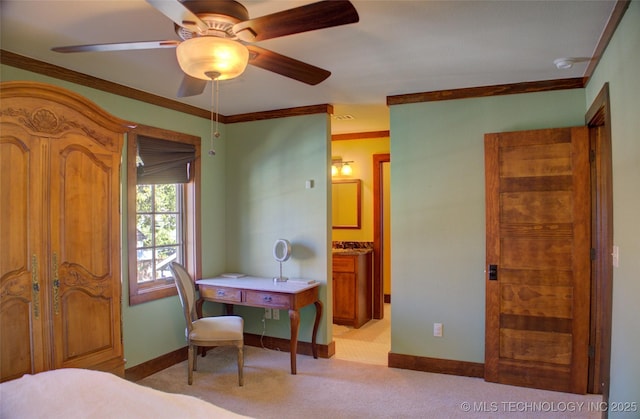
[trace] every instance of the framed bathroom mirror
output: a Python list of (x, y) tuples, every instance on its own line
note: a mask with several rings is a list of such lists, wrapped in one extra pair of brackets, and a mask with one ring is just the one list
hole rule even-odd
[(333, 180), (332, 185), (332, 217), (334, 229), (357, 229), (361, 228), (361, 179), (345, 179), (343, 180)]

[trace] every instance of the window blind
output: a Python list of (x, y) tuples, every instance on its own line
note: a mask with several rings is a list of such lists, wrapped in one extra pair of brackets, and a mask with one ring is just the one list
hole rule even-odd
[(195, 147), (194, 145), (142, 136), (138, 136), (137, 143), (138, 155), (139, 159), (137, 167), (137, 184), (162, 184), (187, 183), (190, 181), (191, 165), (195, 158)]

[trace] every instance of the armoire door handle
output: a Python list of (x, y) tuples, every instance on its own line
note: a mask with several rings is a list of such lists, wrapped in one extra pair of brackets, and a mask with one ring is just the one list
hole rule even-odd
[(54, 252), (52, 256), (53, 264), (52, 269), (53, 267), (53, 292), (54, 312), (56, 315), (59, 314), (59, 290), (60, 284), (58, 276), (58, 267), (57, 254)]
[(36, 254), (33, 254), (32, 259), (32, 285), (33, 307), (34, 316), (37, 320), (39, 317), (40, 306), (39, 303), (39, 294), (40, 290), (39, 288), (38, 267), (38, 263)]

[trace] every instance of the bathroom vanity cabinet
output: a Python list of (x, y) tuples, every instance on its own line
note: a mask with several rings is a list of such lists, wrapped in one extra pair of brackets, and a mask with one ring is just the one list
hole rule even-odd
[(337, 324), (351, 326), (358, 329), (372, 318), (372, 251), (341, 251), (333, 253), (333, 322)]

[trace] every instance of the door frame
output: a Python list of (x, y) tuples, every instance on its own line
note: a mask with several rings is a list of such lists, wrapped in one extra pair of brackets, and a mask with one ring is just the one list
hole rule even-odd
[(372, 306), (374, 319), (382, 319), (384, 316), (384, 295), (383, 272), (384, 262), (383, 253), (384, 249), (383, 244), (383, 225), (384, 221), (383, 198), (383, 183), (384, 179), (383, 172), (383, 163), (391, 161), (389, 152), (382, 154), (374, 154), (373, 156), (373, 250), (374, 254), (373, 273), (373, 304)]
[(612, 251), (613, 247), (612, 147), (611, 140), (611, 118), (609, 94), (609, 84), (605, 83), (591, 105), (585, 116), (585, 123), (589, 128), (591, 160), (592, 216), (592, 252), (591, 291), (590, 350), (588, 383), (587, 392), (603, 395), (603, 401), (608, 402), (610, 381), (611, 335), (612, 311), (613, 263)]

